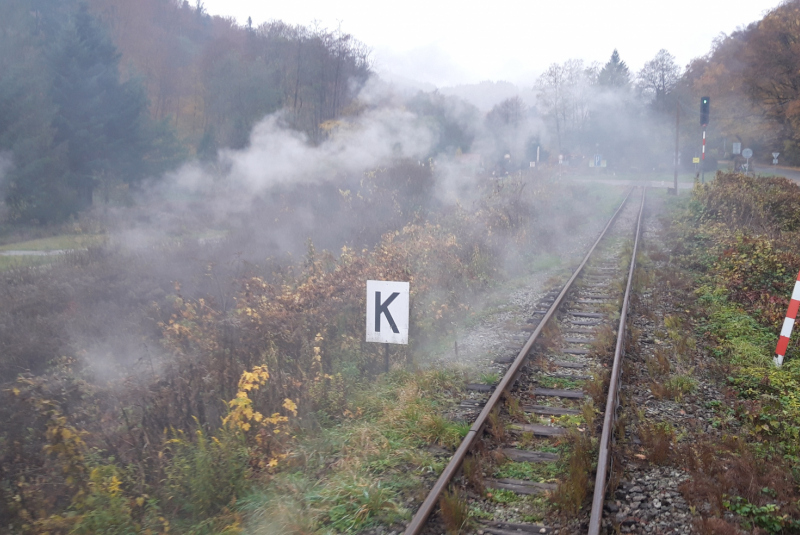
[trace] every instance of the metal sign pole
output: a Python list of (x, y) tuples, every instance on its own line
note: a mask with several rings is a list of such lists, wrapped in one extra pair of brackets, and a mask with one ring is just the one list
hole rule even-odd
[(753, 151), (749, 148), (744, 148), (746, 149), (742, 150), (741, 155), (746, 158), (746, 163), (744, 167), (744, 171), (746, 175), (750, 171), (749, 164), (749, 159), (753, 157)]

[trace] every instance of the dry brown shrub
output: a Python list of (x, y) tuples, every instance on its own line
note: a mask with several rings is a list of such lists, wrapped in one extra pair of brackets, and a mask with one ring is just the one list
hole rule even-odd
[(594, 422), (597, 415), (597, 412), (594, 405), (591, 401), (586, 401), (580, 406), (581, 414), (588, 429), (592, 430), (594, 426)]
[(454, 488), (443, 493), (439, 501), (441, 516), (446, 528), (447, 535), (457, 535), (464, 532), (469, 523), (469, 506), (466, 499), (458, 488)]
[(739, 535), (743, 532), (736, 526), (720, 518), (714, 517), (695, 519), (694, 526), (696, 531), (703, 535)]
[(606, 395), (610, 378), (610, 372), (607, 370), (603, 370), (597, 374), (594, 374), (592, 379), (584, 383), (584, 390), (590, 397), (596, 407), (606, 407)]
[(608, 356), (613, 353), (616, 343), (616, 332), (609, 324), (603, 324), (595, 331), (594, 336), (596, 340), (591, 347), (592, 353), (601, 356)]
[(650, 390), (655, 398), (660, 400), (669, 398), (670, 391), (664, 384), (659, 382), (654, 381), (650, 383)]
[(647, 423), (641, 424), (639, 428), (639, 435), (648, 453), (647, 456), (649, 461), (655, 464), (665, 464), (670, 460), (674, 441), (676, 434), (671, 425), (665, 422), (655, 424)]
[(543, 352), (538, 352), (529, 357), (529, 364), (532, 368), (545, 371), (553, 371), (557, 369), (557, 368), (546, 356)]
[(556, 351), (562, 349), (562, 339), (560, 327), (555, 321), (550, 321), (543, 328), (537, 341), (540, 349), (548, 351)]
[(577, 514), (592, 489), (590, 474), (595, 452), (589, 435), (572, 429), (566, 439), (571, 446), (568, 463), (568, 470), (566, 475), (552, 495), (552, 502), (562, 512), (569, 515)]
[(711, 504), (711, 514), (721, 515), (723, 511), (724, 494), (731, 496), (741, 496), (756, 505), (762, 505), (770, 501), (771, 497), (761, 491), (766, 487), (771, 488), (784, 504), (781, 508), (781, 513), (794, 516), (798, 513), (796, 505), (798, 496), (797, 488), (794, 484), (791, 471), (780, 459), (773, 459), (769, 462), (757, 458), (743, 441), (733, 437), (718, 443), (707, 441), (696, 442), (682, 446), (675, 458), (681, 459), (691, 479), (682, 484), (679, 489), (689, 503), (698, 507), (705, 503)]
[[(625, 431), (627, 426), (628, 420), (626, 415), (623, 411), (623, 413), (619, 414), (614, 421), (614, 435), (618, 440), (625, 438)], [(625, 404), (621, 402), (621, 406), (625, 406)]]
[(642, 333), (642, 329), (634, 325), (630, 325), (626, 332), (626, 335), (623, 342), (624, 344), (625, 354), (633, 354), (637, 352), (639, 347), (639, 341)]
[(485, 488), (481, 463), (479, 461), (476, 457), (471, 456), (464, 459), (462, 466), (463, 473), (468, 483), (478, 494), (483, 495)]
[(505, 405), (509, 415), (514, 421), (521, 422), (526, 422), (525, 412), (521, 408), (519, 400), (517, 398), (509, 396), (505, 400)]
[(661, 377), (666, 375), (670, 372), (671, 366), (666, 350), (660, 347), (657, 347), (653, 357), (646, 357), (645, 361), (650, 377), (655, 380), (659, 379)]
[(645, 246), (648, 257), (654, 262), (664, 262), (669, 261), (670, 257), (666, 250), (658, 246), (652, 244), (649, 246)]
[(487, 419), (488, 421), (490, 434), (498, 441), (502, 441), (505, 437), (506, 431), (504, 423), (500, 414), (499, 407), (495, 407), (489, 414)]

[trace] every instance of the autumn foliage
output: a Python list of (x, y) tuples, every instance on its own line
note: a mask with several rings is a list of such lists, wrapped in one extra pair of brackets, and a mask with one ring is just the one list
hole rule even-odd
[(742, 174), (718, 173), (716, 179), (709, 184), (698, 186), (694, 193), (696, 220), (704, 225), (703, 229), (711, 231), (715, 243), (708, 261), (716, 280), (730, 292), (730, 297), (750, 310), (766, 325), (778, 330), (783, 321), (800, 264), (800, 257), (796, 245), (800, 229), (800, 186), (784, 178), (756, 178)]
[[(454, 325), (497, 278), (523, 268), (531, 258), (529, 251), (548, 251), (557, 244), (560, 230), (580, 225), (565, 211), (551, 213), (550, 205), (588, 206), (599, 198), (548, 186), (531, 176), (477, 182), (477, 201), (468, 208), (456, 205), (428, 215), (417, 192), (424, 190), (426, 176), (381, 169), (374, 176), (419, 178), (422, 184), (394, 180), (395, 188), (371, 188), (369, 176), (360, 191), (341, 192), (338, 201), (361, 213), (375, 203), (396, 226), (376, 239), (373, 246), (319, 252), (310, 241), (302, 259), (282, 264), (250, 265), (226, 282), (234, 288), (232, 301), (220, 301), (215, 283), (203, 292), (191, 276), (165, 284), (145, 268), (147, 261), (102, 248), (68, 258), (43, 275), (33, 271), (7, 275), (8, 309), (2, 312), (3, 323), (24, 317), (39, 318), (0, 332), (0, 342), (6, 350), (1, 371), (7, 379), (41, 346), (33, 329), (53, 334), (49, 351), (66, 356), (31, 361), (36, 367), (3, 386), (0, 413), (5, 424), (0, 432), (0, 522), (19, 533), (174, 532), (236, 530), (242, 519), (238, 502), (255, 484), (264, 485), (292, 459), (294, 433), (313, 422), (347, 419), (362, 410), (351, 403), (359, 385), (387, 371), (383, 348), (363, 341), (366, 279), (398, 280), (411, 282), (411, 346), (391, 348), (389, 366), (395, 370), (414, 366), (413, 358)], [(64, 334), (85, 329), (95, 334), (104, 310), (119, 314), (117, 327), (139, 321), (143, 343), (150, 346), (140, 363), (107, 380), (95, 377), (84, 352), (74, 350)], [(458, 435), (435, 419), (407, 425), (410, 433), (451, 444)], [(156, 252), (161, 263), (198, 253), (196, 249)], [(200, 279), (214, 282), (215, 268), (210, 264)]]

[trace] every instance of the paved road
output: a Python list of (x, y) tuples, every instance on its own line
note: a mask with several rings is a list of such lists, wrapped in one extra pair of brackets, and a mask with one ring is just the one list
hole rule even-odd
[(800, 169), (794, 168), (775, 166), (760, 165), (755, 168), (756, 174), (762, 176), (783, 176), (793, 181), (800, 182)]
[(49, 256), (66, 254), (75, 250), (49, 250), (45, 251), (41, 250), (6, 250), (4, 251), (0, 251), (0, 256)]

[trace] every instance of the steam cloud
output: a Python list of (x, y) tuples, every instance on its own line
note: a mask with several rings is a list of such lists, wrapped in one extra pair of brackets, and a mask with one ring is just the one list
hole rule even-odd
[(246, 211), (249, 207), (248, 200), (265, 192), (275, 185), (304, 183), (317, 184), (339, 174), (349, 174), (388, 164), (395, 158), (421, 158), (429, 152), (435, 136), (414, 114), (397, 108), (370, 110), (353, 122), (344, 122), (334, 127), (337, 131), (319, 146), (311, 146), (305, 136), (284, 126), (281, 114), (268, 116), (254, 127), (250, 139), (250, 146), (242, 150), (223, 150), (220, 154), (217, 169), (222, 169), (221, 175), (197, 162), (189, 163), (167, 177), (166, 185), (206, 195), (225, 192), (230, 202), (218, 205), (222, 210), (218, 217)]

